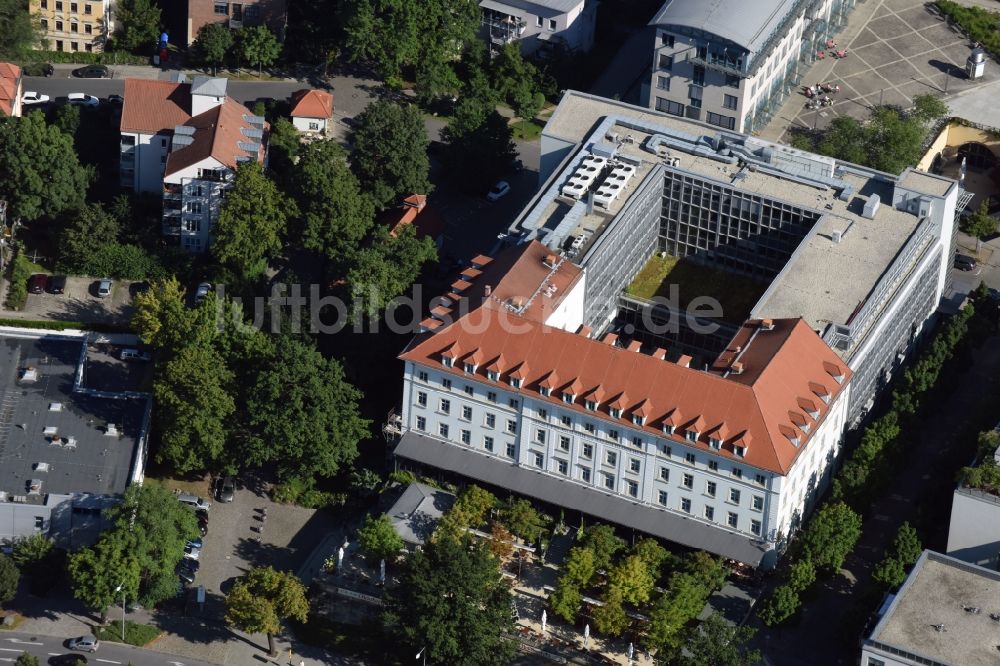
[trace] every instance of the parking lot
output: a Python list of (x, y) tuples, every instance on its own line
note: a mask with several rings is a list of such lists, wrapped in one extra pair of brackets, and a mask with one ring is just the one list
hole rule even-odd
[(97, 282), (96, 278), (80, 277), (69, 277), (63, 294), (42, 293), (38, 294), (29, 294), (24, 308), (20, 314), (26, 318), (70, 321), (112, 323), (125, 323), (132, 315), (132, 296), (130, 292), (130, 283), (115, 280), (111, 295), (103, 298), (97, 297)]

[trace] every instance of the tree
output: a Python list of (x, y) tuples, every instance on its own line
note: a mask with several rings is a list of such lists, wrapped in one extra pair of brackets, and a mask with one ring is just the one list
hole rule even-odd
[(746, 625), (736, 626), (730, 623), (720, 613), (713, 613), (698, 626), (689, 630), (684, 645), (685, 652), (680, 661), (682, 666), (752, 666), (760, 662), (762, 658), (760, 651), (748, 649), (745, 645), (756, 635), (756, 630)]
[(274, 646), (274, 634), (280, 632), (282, 621), (292, 619), (302, 623), (307, 622), (309, 607), (304, 586), (292, 572), (280, 572), (268, 566), (254, 568), (236, 581), (226, 598), (226, 622), (246, 632), (267, 634), (269, 653), (274, 657), (277, 653)]
[(592, 615), (596, 629), (600, 632), (613, 637), (621, 636), (629, 627), (630, 620), (624, 609), (623, 600), (618, 590), (610, 589), (602, 600), (604, 604), (593, 609)]
[(510, 164), (517, 154), (508, 121), (496, 111), (495, 106), (489, 98), (477, 97), (463, 97), (458, 104), (452, 121), (441, 133), (443, 141), (447, 144), (446, 159), (453, 173), (466, 188), (475, 191), (482, 191), (508, 170)]
[(161, 445), (157, 457), (162, 462), (169, 463), (178, 474), (205, 469), (221, 459), (225, 451), (228, 431), (227, 422), (235, 410), (232, 386), (232, 373), (221, 360), (218, 353), (209, 346), (189, 345), (179, 350), (174, 358), (168, 361), (161, 376), (154, 383), (153, 391), (157, 406), (156, 415), (161, 435)]
[(693, 576), (710, 593), (721, 588), (725, 584), (729, 571), (722, 559), (711, 555), (704, 551), (692, 551), (682, 559), (681, 570)]
[(225, 25), (221, 23), (207, 23), (200, 28), (193, 46), (201, 62), (213, 65), (213, 75), (216, 71), (218, 66), (222, 64), (234, 43), (233, 32)]
[(527, 542), (532, 542), (540, 536), (544, 528), (544, 523), (541, 516), (527, 499), (512, 499), (502, 511), (503, 520), (507, 528), (514, 534)]
[(785, 621), (796, 613), (800, 605), (799, 595), (788, 585), (781, 585), (774, 590), (759, 612), (759, 617), (768, 627), (772, 627)]
[(489, 547), (492, 554), (501, 561), (512, 556), (514, 549), (514, 535), (501, 524), (496, 523), (492, 525), (490, 532), (491, 539), (489, 543)]
[(574, 547), (570, 551), (563, 567), (563, 574), (560, 580), (565, 579), (573, 582), (577, 587), (584, 588), (588, 586), (597, 572), (597, 555), (594, 549), (585, 547)]
[(5, 555), (0, 554), (0, 604), (6, 603), (16, 596), (20, 578), (20, 571), (12, 559)]
[(633, 553), (643, 561), (654, 581), (659, 578), (662, 565), (666, 561), (669, 556), (668, 552), (655, 540), (650, 538), (643, 538), (633, 547)]
[(408, 291), (419, 276), (423, 266), (437, 258), (437, 248), (429, 237), (419, 238), (413, 225), (405, 225), (393, 235), (385, 228), (378, 229), (370, 246), (358, 253), (348, 274), (353, 313), (375, 318), (397, 297)]
[(839, 116), (832, 120), (829, 127), (820, 140), (817, 147), (819, 153), (857, 164), (865, 164), (867, 160), (864, 150), (865, 140), (865, 132), (861, 123), (855, 118), (848, 116)]
[(14, 663), (14, 666), (39, 666), (39, 661), (36, 657), (24, 651), (16, 660)]
[(269, 162), (269, 168), (279, 182), (284, 187), (297, 184), (294, 176), (296, 159), (303, 148), (300, 132), (288, 118), (278, 117), (271, 125), (270, 134), (268, 138)]
[(904, 522), (898, 530), (893, 542), (893, 554), (906, 566), (911, 566), (915, 564), (923, 552), (923, 546), (917, 532), (908, 522)]
[(79, 164), (71, 138), (55, 127), (47, 125), (41, 112), (31, 112), (22, 117), (0, 118), (0, 177), (0, 199), (6, 199), (9, 205), (8, 216), (12, 219), (20, 218), (26, 221), (33, 221), (43, 217), (53, 218), (65, 211), (79, 209), (83, 205), (87, 189), (92, 177), (92, 170)]
[(511, 612), (511, 597), (508, 584), (501, 576), (497, 561), (485, 545), (465, 538), (445, 538), (432, 541), (406, 559), (398, 587), (386, 592), (384, 622), (396, 636), (399, 646), (413, 654), (424, 646), (428, 663), (462, 666), (490, 665), (510, 662), (514, 655), (513, 643), (508, 640), (514, 624)]
[(593, 564), (596, 570), (607, 569), (616, 553), (625, 548), (625, 541), (616, 535), (612, 527), (604, 524), (596, 524), (589, 528), (584, 538), (584, 546), (594, 552)]
[(681, 632), (690, 620), (698, 616), (712, 591), (695, 575), (685, 572), (676, 572), (671, 577), (667, 590), (656, 603), (650, 614), (649, 643), (658, 650), (666, 652), (676, 651), (682, 643)]
[(339, 266), (343, 266), (357, 252), (360, 245), (373, 226), (375, 209), (372, 201), (362, 190), (357, 178), (347, 165), (343, 149), (333, 140), (314, 142), (303, 148), (292, 179), (292, 195), (297, 204), (300, 216), (302, 247), (323, 254)]
[[(80, 270), (89, 262), (91, 258), (99, 253), (105, 244), (117, 241), (121, 233), (121, 226), (117, 219), (107, 213), (99, 203), (86, 205), (69, 215), (64, 215), (64, 221), (58, 235), (58, 265), (61, 270), (72, 273), (91, 274)], [(67, 105), (62, 108), (79, 108), (72, 105)]]
[(137, 52), (150, 49), (159, 42), (161, 19), (161, 8), (151, 0), (119, 0), (116, 6), (116, 24), (119, 28), (118, 41), (127, 50)]
[(989, 204), (988, 200), (984, 198), (977, 210), (969, 215), (965, 216), (960, 223), (960, 227), (962, 232), (975, 237), (977, 241), (977, 252), (979, 249), (981, 240), (990, 236), (997, 232), (998, 220), (989, 214)]
[(499, 502), (493, 494), (472, 483), (464, 489), (458, 496), (454, 504), (448, 513), (453, 514), (456, 521), (463, 527), (480, 528), (485, 523), (491, 512)]
[(901, 561), (892, 556), (887, 556), (877, 564), (872, 571), (872, 578), (884, 587), (888, 589), (897, 587), (905, 581), (906, 577), (906, 568)]
[(242, 279), (251, 279), (262, 275), (267, 267), (267, 260), (281, 249), (281, 237), (284, 232), (287, 212), (287, 201), (274, 184), (263, 172), (263, 168), (257, 161), (249, 161), (239, 165), (232, 189), (228, 192), (213, 230), (214, 238), (212, 250), (218, 262), (229, 265)]
[[(492, 76), (493, 86), (497, 92), (514, 110), (519, 117), (529, 120), (535, 117), (544, 101), (544, 95), (538, 93), (537, 81), (539, 77), (536, 67), (522, 57), (519, 43), (513, 42), (506, 45), (492, 62)], [(536, 92), (540, 97), (540, 101), (536, 97)]]
[(861, 535), (861, 517), (842, 502), (835, 502), (823, 506), (809, 522), (802, 537), (804, 551), (817, 567), (834, 571), (839, 569), (848, 555), (853, 549)]
[(376, 564), (383, 560), (389, 563), (393, 562), (404, 546), (402, 538), (397, 534), (388, 516), (383, 514), (375, 518), (367, 516), (364, 524), (358, 531), (357, 535), (362, 554), (372, 564)]
[(927, 124), (931, 123), (945, 116), (949, 113), (949, 109), (947, 105), (940, 96), (929, 94), (923, 94), (913, 98), (913, 106), (909, 115), (920, 122)]
[(609, 570), (607, 576), (607, 582), (609, 593), (625, 602), (635, 605), (643, 604), (649, 601), (656, 582), (656, 577), (650, 569), (646, 562), (638, 555), (630, 555)]
[(34, 16), (30, 14), (27, 4), (16, 0), (0, 0), (0, 60), (19, 60), (23, 58), (32, 50), (43, 46), (43, 32)]
[(107, 609), (121, 598), (124, 589), (125, 595), (134, 599), (138, 597), (140, 570), (137, 558), (128, 551), (129, 545), (117, 532), (104, 534), (93, 547), (80, 550), (69, 556), (67, 568), (74, 596), (93, 610), (100, 612), (102, 616), (102, 624), (107, 622)]
[(273, 355), (264, 365), (247, 392), (247, 408), (249, 420), (250, 438), (242, 455), (244, 464), (274, 463), (279, 477), (284, 480), (295, 477), (310, 479), (316, 476), (333, 476), (356, 459), (358, 452), (358, 443), (369, 435), (370, 422), (359, 415), (360, 392), (345, 379), (343, 367), (334, 359), (326, 358), (310, 345), (288, 334), (277, 337)]
[(363, 190), (372, 197), (377, 208), (384, 208), (401, 197), (413, 194), (428, 194), (432, 188), (429, 179), (428, 139), (422, 116), (415, 106), (404, 106), (388, 101), (379, 100), (369, 105), (356, 119), (357, 128), (354, 133), (354, 150), (351, 157), (351, 166), (359, 181)]
[(789, 568), (787, 585), (797, 593), (801, 593), (810, 587), (815, 580), (816, 576), (815, 568), (812, 562), (809, 558), (803, 558), (793, 563)]
[(26, 571), (43, 562), (49, 557), (53, 549), (53, 541), (42, 533), (35, 533), (27, 536), (16, 537), (13, 541), (11, 558), (21, 571)]
[(582, 593), (575, 581), (564, 576), (559, 579), (554, 590), (548, 597), (549, 606), (553, 613), (561, 617), (569, 623), (574, 623), (582, 601)]
[(258, 75), (262, 75), (262, 67), (271, 65), (276, 61), (281, 51), (281, 46), (277, 39), (267, 26), (261, 25), (240, 28), (237, 44), (241, 54), (249, 63), (258, 65)]
[(206, 346), (215, 334), (215, 321), (214, 312), (207, 318), (208, 298), (197, 308), (193, 309), (187, 306), (184, 289), (175, 277), (166, 279), (153, 282), (149, 290), (138, 294), (135, 299), (135, 312), (131, 321), (131, 325), (142, 341), (154, 347), (158, 353), (158, 361), (169, 361), (183, 348), (189, 345)]
[(80, 128), (81, 120), (81, 106), (73, 104), (66, 104), (58, 107), (53, 114), (54, 118), (52, 124), (65, 134), (75, 139)]

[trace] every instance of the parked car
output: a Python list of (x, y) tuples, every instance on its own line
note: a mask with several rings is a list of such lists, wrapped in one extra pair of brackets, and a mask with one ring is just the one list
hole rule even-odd
[(511, 187), (509, 183), (505, 181), (498, 181), (489, 192), (487, 195), (487, 199), (492, 202), (494, 202), (508, 195), (511, 191)]
[(97, 286), (97, 296), (103, 298), (109, 296), (112, 292), (113, 286), (113, 282), (110, 278), (105, 278), (98, 281)]
[(206, 297), (213, 287), (212, 283), (205, 282), (198, 284), (195, 292), (194, 299), (195, 303), (199, 302)]
[(22, 97), (22, 103), (25, 105), (35, 105), (47, 103), (50, 101), (50, 96), (33, 91), (26, 91)]
[(68, 646), (70, 649), (88, 652), (95, 652), (98, 650), (100, 642), (94, 635), (87, 635), (70, 639)]
[(965, 271), (971, 271), (975, 269), (977, 265), (977, 263), (975, 259), (967, 255), (957, 254), (955, 257), (954, 264), (955, 268)]
[(127, 349), (123, 349), (120, 354), (120, 359), (124, 361), (151, 361), (151, 355), (147, 352), (136, 349), (129, 348)]
[(32, 274), (28, 280), (28, 291), (32, 294), (43, 294), (47, 289), (49, 280), (49, 276), (46, 274)]
[(63, 294), (65, 290), (67, 282), (67, 277), (63, 275), (58, 275), (56, 276), (52, 276), (49, 281), (49, 292), (53, 294)]
[(53, 64), (38, 62), (26, 64), (23, 68), (23, 72), (24, 76), (37, 77), (51, 77), (54, 73), (54, 69)]
[(235, 490), (235, 482), (232, 477), (226, 476), (219, 483), (216, 495), (216, 499), (220, 502), (229, 503), (234, 500)]
[(186, 541), (186, 547), (192, 547), (200, 549), (203, 547), (203, 540), (200, 538), (191, 539)]
[(189, 571), (192, 573), (196, 573), (200, 568), (200, 562), (196, 559), (185, 557), (179, 564), (180, 567)]
[(197, 510), (207, 512), (211, 505), (202, 498), (188, 493), (181, 493), (177, 495), (178, 501)]
[(200, 548), (197, 548), (190, 545), (186, 545), (184, 551), (184, 558), (192, 560), (198, 560), (200, 556)]
[(63, 655), (59, 655), (51, 656), (48, 661), (49, 666), (85, 666), (89, 663), (85, 656), (77, 654), (65, 654)]
[(180, 580), (186, 583), (190, 584), (195, 581), (195, 574), (189, 570), (179, 565), (176, 572)]
[(77, 78), (110, 78), (110, 71), (108, 67), (104, 65), (89, 65), (72, 70), (72, 75)]
[(95, 96), (84, 93), (71, 93), (66, 96), (69, 104), (91, 107), (98, 107), (100, 104), (100, 100)]
[(120, 95), (116, 94), (112, 94), (107, 97), (108, 104), (109, 103), (116, 106), (121, 106), (124, 102), (124, 98)]

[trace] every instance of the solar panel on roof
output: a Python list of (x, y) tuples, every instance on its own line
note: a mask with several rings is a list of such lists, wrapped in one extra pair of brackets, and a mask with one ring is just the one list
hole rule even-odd
[(244, 136), (256, 139), (263, 139), (263, 130), (259, 128), (253, 127), (248, 128), (246, 127), (241, 128), (241, 132)]
[(191, 126), (185, 125), (177, 125), (174, 131), (175, 135), (186, 135), (193, 136), (195, 132), (195, 128)]
[(242, 150), (249, 153), (256, 153), (259, 148), (259, 144), (255, 143), (246, 142), (240, 141), (237, 146)]

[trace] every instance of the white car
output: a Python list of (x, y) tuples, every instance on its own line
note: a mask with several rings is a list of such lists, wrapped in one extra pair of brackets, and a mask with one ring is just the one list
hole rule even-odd
[(98, 107), (101, 101), (97, 97), (83, 93), (70, 93), (67, 97), (68, 103), (90, 107)]
[(487, 199), (492, 202), (497, 201), (507, 195), (511, 192), (511, 187), (509, 183), (505, 181), (498, 181), (489, 192), (487, 195)]
[(50, 101), (50, 96), (31, 91), (23, 93), (22, 100), (23, 105), (33, 105), (46, 103)]
[(200, 556), (200, 549), (190, 545), (187, 545), (184, 550), (184, 559), (198, 560)]
[(87, 635), (71, 639), (68, 644), (69, 649), (83, 651), (88, 651), (92, 653), (98, 650), (100, 642), (94, 635)]

